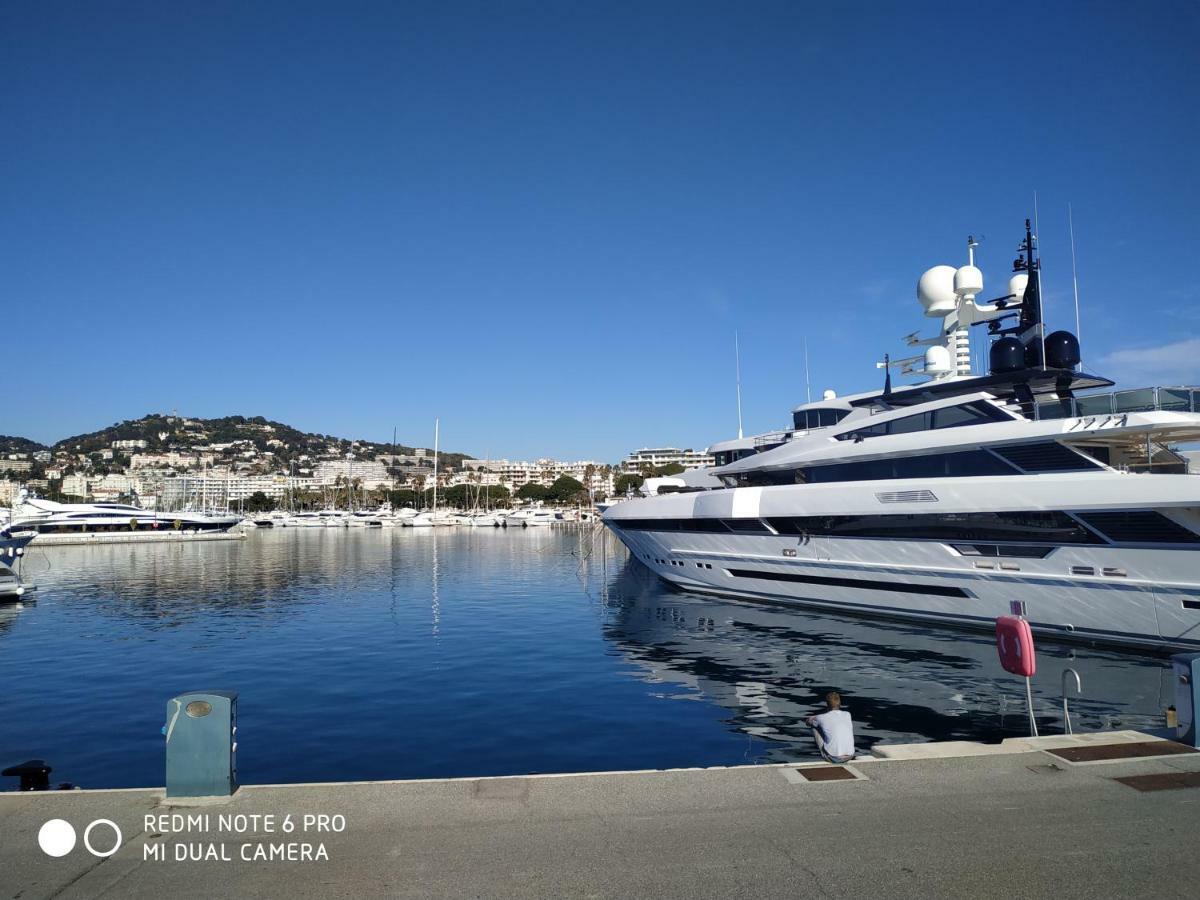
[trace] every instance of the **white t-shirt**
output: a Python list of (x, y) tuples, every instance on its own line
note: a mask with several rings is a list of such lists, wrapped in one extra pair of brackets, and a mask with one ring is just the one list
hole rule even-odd
[(815, 724), (820, 731), (825, 744), (825, 750), (830, 756), (839, 758), (846, 757), (852, 757), (855, 753), (852, 720), (849, 713), (840, 709), (827, 711), (815, 717)]

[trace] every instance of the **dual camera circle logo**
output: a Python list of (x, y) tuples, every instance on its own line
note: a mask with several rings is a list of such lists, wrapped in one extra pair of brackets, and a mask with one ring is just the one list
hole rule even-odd
[[(114, 855), (123, 843), (123, 835), (116, 823), (108, 819), (101, 818), (90, 823), (83, 832), (83, 843), (88, 852), (97, 857), (103, 858)], [(38, 843), (43, 852), (52, 857), (64, 857), (74, 849), (77, 841), (76, 829), (64, 819), (52, 819), (43, 824), (38, 833)], [(116, 837), (110, 849), (97, 849), (92, 843), (92, 835), (97, 826), (108, 826)]]

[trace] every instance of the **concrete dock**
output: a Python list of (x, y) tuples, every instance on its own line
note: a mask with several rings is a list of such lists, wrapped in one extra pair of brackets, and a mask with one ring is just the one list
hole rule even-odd
[[(230, 799), (168, 805), (161, 790), (83, 791), (0, 795), (0, 894), (3, 898), (318, 897), (848, 897), (1195, 897), (1200, 874), (1200, 755), (1166, 743), (1146, 749), (1147, 735), (1119, 733), (1013, 741), (1000, 745), (907, 745), (892, 758), (855, 760), (837, 781), (810, 781), (815, 766), (790, 765), (561, 776), (243, 787)], [(39, 829), (51, 818), (66, 819), (79, 834), (73, 851), (54, 859), (39, 849)], [(112, 857), (96, 857), (83, 847), (83, 830), (101, 818), (120, 827), (124, 842)], [(1072, 761), (1053, 751), (1115, 743), (1142, 749), (1140, 758), (1090, 762)], [(93, 827), (89, 841), (99, 853), (112, 848), (116, 834), (103, 822)]]

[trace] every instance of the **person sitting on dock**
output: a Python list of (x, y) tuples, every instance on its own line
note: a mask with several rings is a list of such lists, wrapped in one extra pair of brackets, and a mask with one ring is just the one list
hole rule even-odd
[(821, 714), (808, 717), (807, 722), (813, 729), (814, 739), (821, 754), (827, 761), (837, 764), (848, 762), (854, 758), (855, 754), (852, 720), (850, 714), (841, 708), (840, 694), (835, 691), (826, 695), (828, 710)]

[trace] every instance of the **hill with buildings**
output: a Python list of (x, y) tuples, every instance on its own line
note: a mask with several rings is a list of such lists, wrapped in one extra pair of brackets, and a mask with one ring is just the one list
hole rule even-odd
[[(72, 436), (58, 441), (50, 448), (55, 454), (88, 455), (109, 450), (156, 452), (182, 451), (213, 447), (226, 449), (225, 445), (236, 445), (242, 453), (251, 447), (260, 454), (269, 454), (286, 469), (289, 464), (307, 459), (353, 455), (356, 459), (373, 460), (382, 456), (428, 456), (431, 450), (404, 445), (349, 439), (324, 434), (304, 432), (285, 424), (261, 417), (230, 416), (206, 419), (152, 413), (135, 420), (126, 420), (94, 432)], [(471, 455), (458, 452), (440, 452), (440, 459), (447, 468), (456, 468)]]
[(23, 437), (15, 436), (0, 435), (0, 456), (6, 456), (10, 454), (28, 454), (49, 449), (44, 445), (32, 440)]
[(675, 448), (642, 448), (616, 465), (594, 461), (479, 459), (460, 452), (441, 452), (435, 480), (432, 449), (311, 433), (261, 417), (230, 416), (208, 419), (154, 413), (45, 445), (20, 437), (0, 437), (0, 503), (11, 502), (22, 487), (52, 499), (135, 502), (158, 509), (231, 509), (249, 500), (257, 505), (276, 503), (314, 507), (348, 503), (352, 494), (362, 506), (380, 502), (415, 503), (437, 483), (445, 502), (478, 505), (480, 489), (495, 488), (491, 500), (512, 495), (524, 500), (562, 499), (565, 494), (603, 497), (635, 487), (644, 475), (664, 475), (713, 462), (707, 454)]

